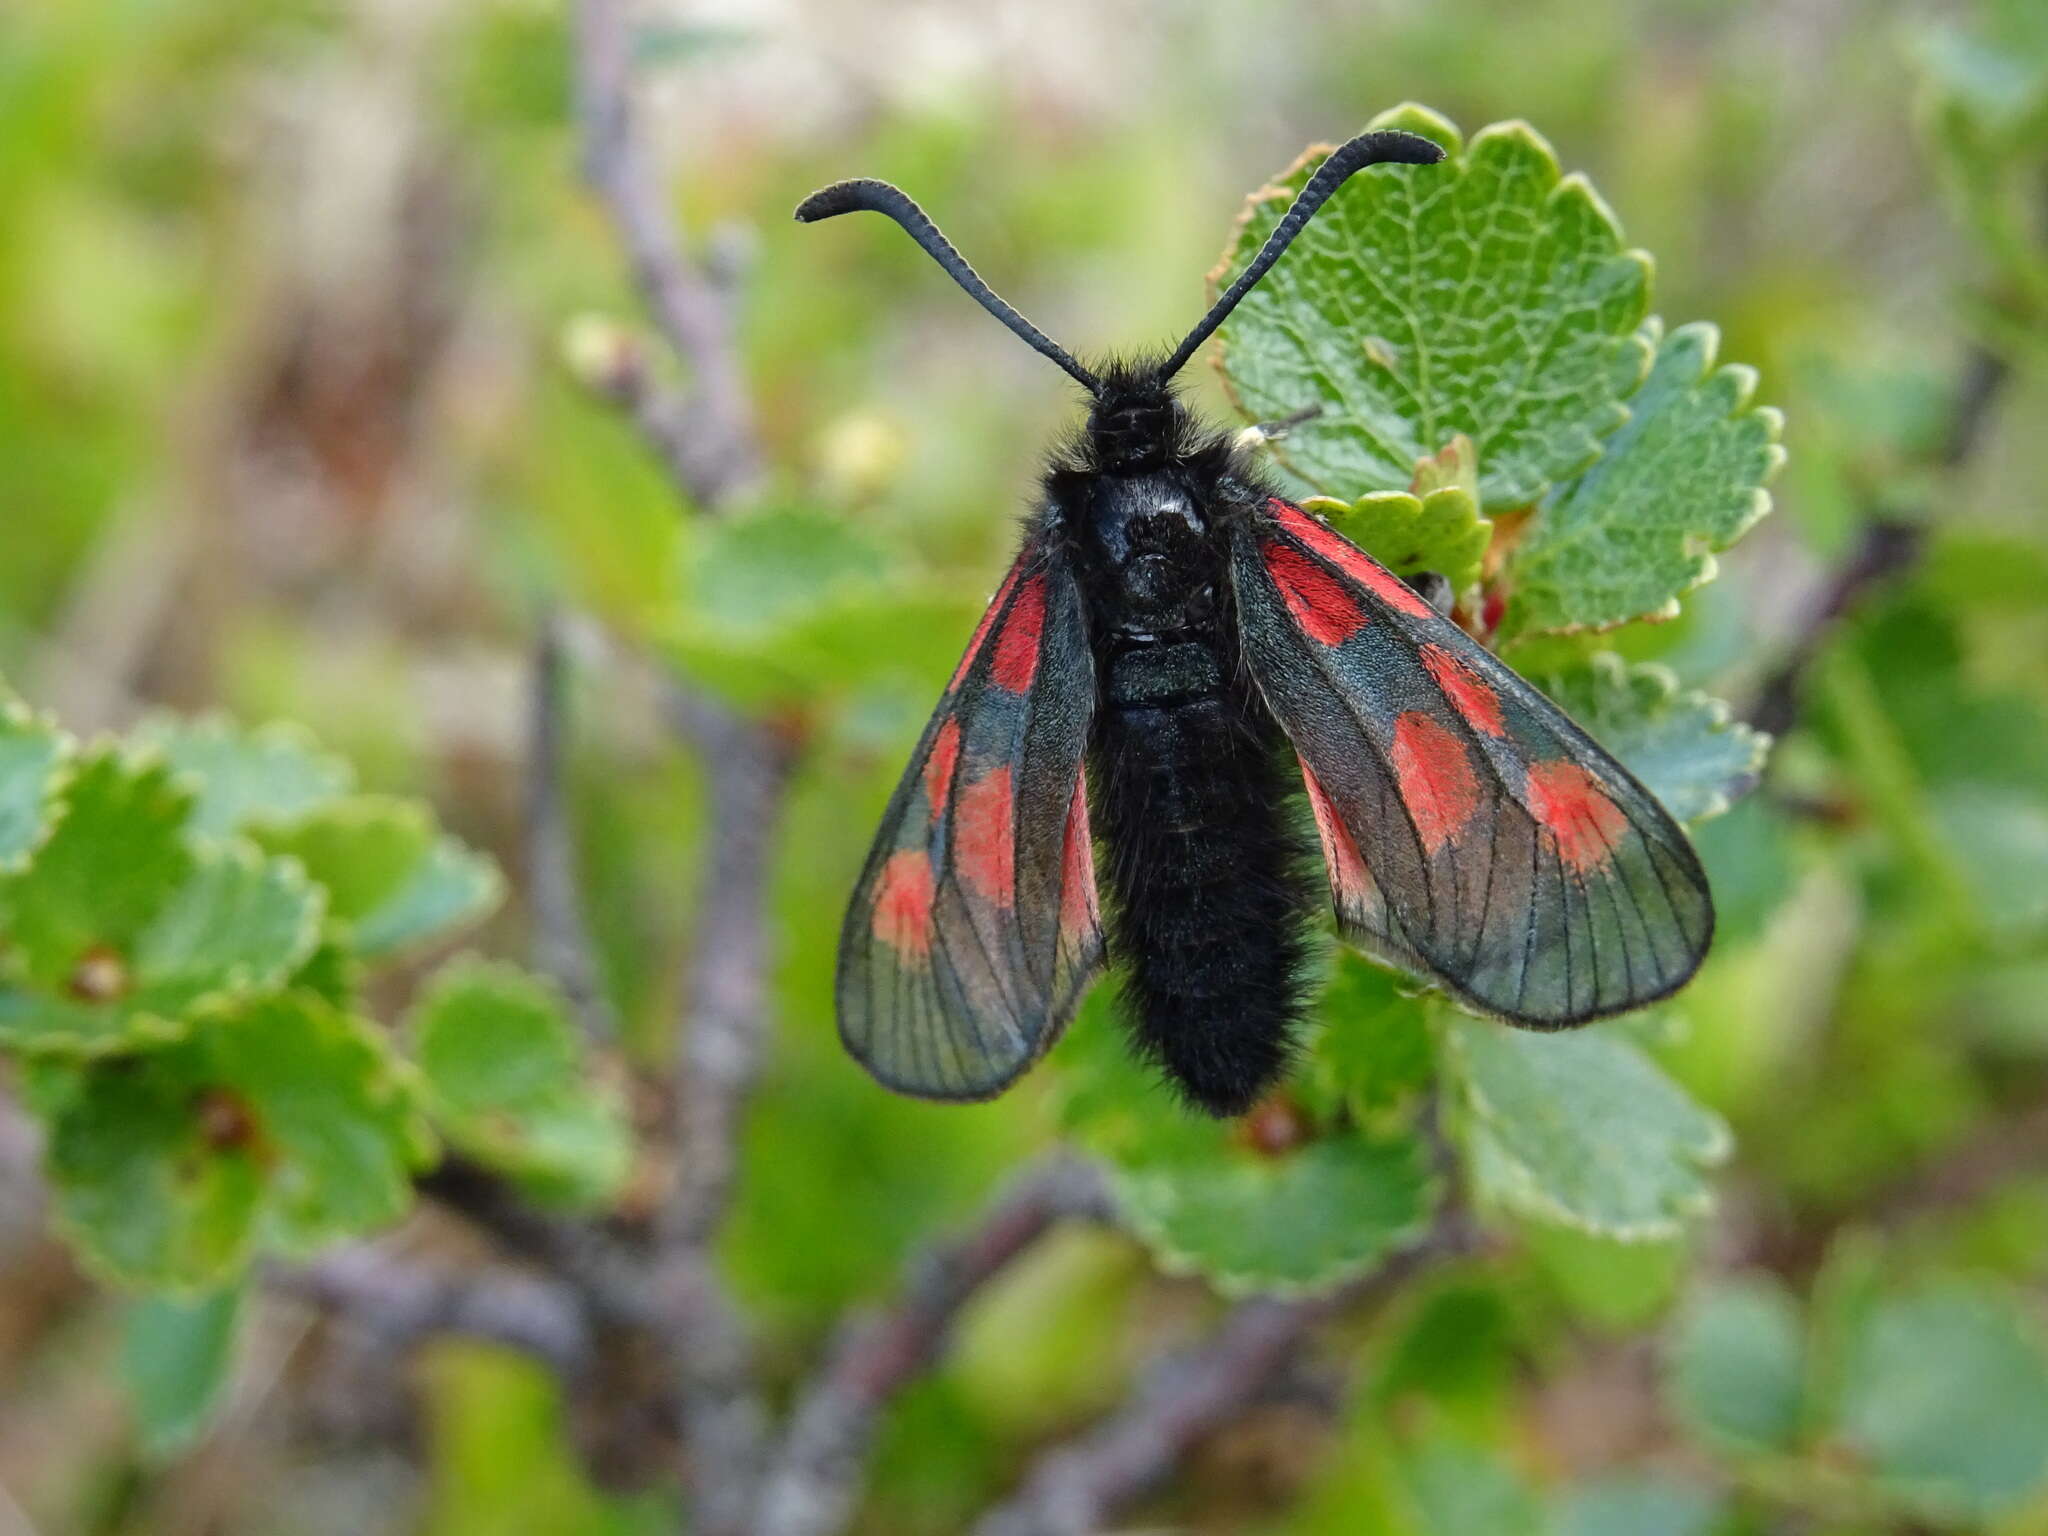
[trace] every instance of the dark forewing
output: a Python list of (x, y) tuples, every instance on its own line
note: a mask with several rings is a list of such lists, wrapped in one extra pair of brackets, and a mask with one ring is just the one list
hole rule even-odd
[(1097, 691), (1078, 590), (1070, 571), (1041, 538), (1028, 541), (985, 614), (888, 807), (851, 903), (841, 940), (837, 984), (838, 1025), (847, 1048), (880, 1082), (901, 1092), (938, 1099), (984, 1098), (1008, 1084), (1053, 1043), (1103, 957), (1082, 761)]
[(1341, 927), (1383, 957), (1433, 978), (1475, 1008), (1529, 1026), (1560, 1027), (1636, 1007), (1672, 992), (1692, 976), (1710, 941), (1714, 919), (1705, 876), (1685, 835), (1652, 795), (1554, 706), (1385, 569), (1303, 510), (1276, 498), (1233, 531), (1233, 578), (1251, 671), (1299, 754), (1322, 839)]

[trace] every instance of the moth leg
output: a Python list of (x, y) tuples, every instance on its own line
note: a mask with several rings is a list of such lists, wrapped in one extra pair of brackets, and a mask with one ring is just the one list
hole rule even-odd
[(1234, 440), (1234, 446), (1240, 449), (1251, 449), (1264, 443), (1282, 440), (1296, 427), (1321, 415), (1324, 407), (1319, 403), (1306, 406), (1283, 417), (1249, 426), (1241, 430)]
[(1456, 595), (1448, 578), (1441, 573), (1424, 571), (1407, 578), (1409, 585), (1443, 617), (1450, 618), (1455, 605)]

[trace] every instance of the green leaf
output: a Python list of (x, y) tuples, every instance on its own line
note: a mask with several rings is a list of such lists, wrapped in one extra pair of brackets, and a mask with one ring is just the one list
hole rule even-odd
[(328, 893), (330, 915), (352, 926), (395, 898), (414, 872), (425, 862), (434, 844), (435, 832), (431, 810), (420, 802), (379, 795), (361, 795), (333, 801), (287, 824), (259, 828), (253, 835), (267, 850), (296, 858)]
[(246, 1288), (236, 1285), (186, 1298), (161, 1294), (142, 1297), (128, 1306), (123, 1329), (122, 1368), (144, 1453), (157, 1460), (176, 1454), (196, 1440), (209, 1422), (230, 1380)]
[[(1312, 405), (1322, 409), (1273, 449), (1283, 464), (1315, 491), (1343, 498), (1408, 485), (1419, 461), (1463, 432), (1477, 447), (1482, 505), (1507, 509), (1533, 504), (1551, 484), (1585, 469), (1628, 415), (1625, 402), (1644, 378), (1650, 346), (1641, 334), (1650, 288), (1650, 260), (1624, 246), (1614, 217), (1582, 176), (1562, 176), (1553, 149), (1524, 122), (1497, 123), (1464, 146), (1452, 123), (1411, 104), (1375, 118), (1373, 128), (1405, 128), (1443, 144), (1449, 156), (1441, 166), (1372, 168), (1351, 179), (1222, 327), (1221, 368), (1240, 410), (1252, 421), (1275, 419)], [(1213, 281), (1218, 289), (1246, 263), (1328, 151), (1317, 147), (1252, 198)]]
[(1972, 30), (1950, 23), (1929, 26), (1914, 39), (1913, 53), (1928, 89), (1974, 118), (1988, 138), (2020, 148), (2048, 133), (2048, 29), (2037, 7), (2024, 0), (2008, 0), (2004, 3), (1977, 6)]
[(1934, 830), (1953, 859), (1989, 930), (2020, 944), (2048, 931), (2048, 797), (1999, 785), (1951, 784), (1935, 787), (1927, 798)]
[(289, 978), (288, 988), (309, 992), (341, 1011), (351, 1011), (362, 985), (362, 963), (352, 947), (330, 933), (322, 938), (308, 957)]
[(416, 1008), (412, 1024), (417, 1062), (423, 1074), (430, 1111), (453, 1144), (490, 1166), (503, 1170), (546, 1199), (599, 1205), (616, 1194), (629, 1172), (634, 1148), (621, 1103), (590, 1080), (577, 1038), (556, 992), (516, 968), (469, 959), (444, 967)]
[(1348, 504), (1329, 497), (1308, 497), (1303, 504), (1323, 517), (1342, 534), (1400, 576), (1409, 577), (1430, 570), (1447, 578), (1454, 592), (1463, 593), (1477, 583), (1493, 529), (1468, 491), (1456, 486), (1436, 489), (1421, 497), (1406, 491), (1371, 492)]
[(1413, 1138), (1376, 1138), (1337, 1130), (1278, 1156), (1229, 1147), (1221, 1132), (1204, 1154), (1154, 1155), (1148, 1151), (1113, 1166), (1111, 1181), (1118, 1209), (1168, 1273), (1199, 1273), (1227, 1295), (1261, 1291), (1315, 1292), (1370, 1270), (1424, 1229), (1430, 1204), (1430, 1181), (1422, 1148)]
[(593, 1487), (577, 1446), (563, 1384), (541, 1363), (503, 1347), (443, 1337), (425, 1352), (418, 1371), (429, 1447), (417, 1520), (406, 1527), (420, 1536), (665, 1536), (681, 1526), (670, 1500), (659, 1495), (610, 1496)]
[(1783, 1283), (1767, 1273), (1724, 1280), (1698, 1295), (1679, 1319), (1668, 1366), (1667, 1390), (1678, 1416), (1705, 1440), (1742, 1452), (1781, 1452), (1791, 1449), (1800, 1431), (1803, 1411), (1804, 1348), (1799, 1305)]
[(240, 1101), (214, 1090), (203, 1049), (186, 1042), (140, 1056), (81, 1067), (49, 1134), (46, 1163), (55, 1220), (88, 1265), (113, 1282), (138, 1286), (209, 1287), (226, 1281), (247, 1266), (264, 1189), (264, 1171), (248, 1147)]
[(488, 913), (502, 897), (502, 881), (493, 863), (437, 831), (430, 809), (420, 802), (378, 796), (355, 796), (329, 802), (296, 822), (260, 828), (255, 834), (268, 849), (297, 858), (329, 893), (330, 907), (356, 953), (369, 959), (438, 939)]
[(1716, 915), (1715, 944), (1724, 948), (1761, 937), (1774, 915), (1792, 893), (1795, 878), (1791, 846), (1797, 833), (1788, 816), (1763, 796), (1749, 796), (1723, 815), (1697, 826), (1693, 832), (1694, 845), (1709, 878)]
[(1543, 679), (1541, 689), (1628, 768), (1677, 820), (1690, 822), (1720, 815), (1754, 786), (1769, 748), (1770, 738), (1733, 719), (1727, 704), (1704, 693), (1680, 688), (1674, 673), (1654, 663), (1630, 664), (1612, 652), (1599, 652), (1573, 671)]
[[(1504, 638), (1616, 626), (1639, 618), (1676, 616), (1680, 595), (1714, 577), (1714, 552), (1727, 548), (1769, 510), (1766, 486), (1784, 460), (1779, 412), (1751, 404), (1756, 374), (1744, 366), (1713, 367), (1719, 336), (1711, 325), (1680, 327), (1660, 342), (1651, 374), (1631, 403), (1628, 424), (1613, 436), (1598, 463), (1544, 504), (1508, 560), (1505, 579), (1511, 595), (1501, 630)], [(1658, 341), (1655, 323), (1644, 332), (1653, 345)]]
[[(1424, 1150), (1413, 1135), (1374, 1135), (1334, 1118), (1322, 1122), (1297, 1103), (1254, 1111), (1247, 1121), (1218, 1121), (1182, 1106), (1152, 1072), (1133, 1061), (1098, 1003), (1086, 1010), (1061, 1050), (1068, 1125), (1105, 1163), (1115, 1202), (1125, 1222), (1169, 1272), (1199, 1274), (1226, 1294), (1316, 1291), (1369, 1271), (1423, 1231), (1436, 1197)], [(1260, 1150), (1248, 1121), (1274, 1113), (1299, 1124), (1295, 1146)]]
[(409, 1079), (380, 1032), (302, 992), (246, 1000), (207, 1012), (184, 1039), (138, 1056), (92, 1062), (70, 1069), (74, 1080), (62, 1093), (39, 1096), (52, 1115), (46, 1163), (58, 1220), (90, 1266), (118, 1284), (185, 1288), (215, 1287), (240, 1272), (260, 1245), (299, 1252), (394, 1222), (410, 1202), (410, 1170), (424, 1161), (430, 1146)]
[(881, 545), (848, 519), (811, 508), (771, 507), (695, 527), (682, 552), (677, 608), (668, 638), (670, 653), (695, 679), (740, 703), (752, 706), (807, 700), (888, 676), (943, 677), (965, 646), (976, 608), (965, 593), (897, 570)]
[(1523, 1232), (1525, 1247), (1576, 1315), (1604, 1331), (1617, 1332), (1642, 1327), (1669, 1304), (1681, 1281), (1689, 1255), (1684, 1242), (1625, 1242), (1539, 1221), (1527, 1222)]
[(438, 837), (404, 883), (356, 922), (351, 936), (355, 952), (370, 959), (435, 941), (483, 919), (503, 901), (504, 879), (493, 861), (449, 836)]
[(1406, 1482), (1418, 1516), (1418, 1529), (1425, 1536), (1540, 1536), (1544, 1529), (1541, 1512), (1526, 1482), (1496, 1452), (1446, 1438), (1434, 1439), (1405, 1460)]
[(45, 722), (18, 703), (0, 697), (0, 875), (20, 868), (52, 829), (58, 801), (55, 793), (66, 761), (72, 749), (69, 739), (54, 726)]
[(313, 952), (320, 925), (322, 895), (291, 860), (265, 859), (246, 843), (210, 844), (194, 852), (180, 831), (189, 804), (162, 769), (103, 756), (89, 760), (67, 789), (64, 820), (32, 866), (0, 888), (0, 929), (15, 941), (0, 963), (0, 1043), (25, 1052), (94, 1055), (174, 1038), (186, 1031), (186, 1014), (213, 1001), (276, 987)]
[(221, 716), (194, 720), (161, 714), (144, 721), (133, 734), (133, 741), (156, 750), (173, 769), (194, 779), (197, 795), (189, 826), (202, 835), (225, 836), (259, 823), (292, 820), (350, 791), (354, 772), (344, 760), (321, 751), (308, 733), (293, 724), (277, 723), (243, 731)]
[(1623, 1472), (1590, 1480), (1575, 1487), (1563, 1498), (1551, 1526), (1554, 1536), (1708, 1536), (1721, 1527), (1724, 1500), (1699, 1485), (1658, 1473)]
[(1712, 1198), (1700, 1170), (1724, 1159), (1731, 1145), (1726, 1125), (1668, 1078), (1642, 1051), (1609, 1029), (1597, 1026), (1568, 1033), (1541, 1034), (1477, 1020), (1453, 1019), (1446, 1032), (1450, 1060), (1462, 1083), (1475, 1177), (1486, 1194), (1525, 1215), (1623, 1239), (1643, 1241), (1676, 1236), (1686, 1219), (1706, 1211)]
[(193, 857), (183, 837), (192, 799), (165, 765), (131, 758), (110, 746), (100, 746), (81, 759), (60, 797), (59, 821), (29, 869), (0, 883), (0, 929), (21, 953), (22, 962), (34, 980), (54, 986), (67, 982), (87, 952), (104, 946), (123, 953), (188, 877)]
[(1429, 1026), (1429, 1004), (1418, 995), (1416, 984), (1346, 947), (1335, 951), (1330, 977), (1317, 995), (1316, 1018), (1297, 1078), (1302, 1091), (1324, 1106), (1348, 1108), (1362, 1116), (1400, 1104), (1428, 1086), (1435, 1076), (1435, 1041)]
[(1836, 1432), (1870, 1463), (1881, 1485), (1905, 1502), (1938, 1518), (1977, 1522), (2011, 1510), (2048, 1488), (2048, 1352), (2032, 1310), (1991, 1287), (1951, 1282), (1916, 1295), (1886, 1300), (1871, 1309), (1845, 1360)]

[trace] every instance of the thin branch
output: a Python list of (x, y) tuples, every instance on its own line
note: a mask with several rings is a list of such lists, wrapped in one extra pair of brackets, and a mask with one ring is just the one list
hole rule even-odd
[(706, 509), (718, 507), (758, 475), (759, 461), (747, 388), (736, 348), (733, 309), (718, 277), (686, 256), (634, 125), (632, 90), (632, 37), (622, 0), (580, 0), (576, 14), (577, 93), (585, 177), (605, 204), (628, 255), (637, 284), (662, 335), (690, 373), (689, 387), (674, 408), (634, 412), (660, 451), (691, 500)]
[(398, 1348), (450, 1333), (506, 1344), (543, 1360), (565, 1379), (578, 1379), (591, 1367), (593, 1356), (590, 1322), (578, 1298), (567, 1287), (536, 1275), (500, 1270), (447, 1275), (366, 1245), (335, 1249), (304, 1265), (271, 1267), (264, 1276), (269, 1288), (345, 1316), (351, 1323)]
[(616, 1037), (616, 1021), (604, 990), (582, 902), (574, 838), (567, 805), (567, 734), (565, 726), (566, 653), (564, 620), (552, 607), (540, 616), (530, 679), (526, 837), (528, 886), (535, 964), (561, 987), (588, 1039), (607, 1043)]
[[(1865, 522), (1861, 538), (1828, 580), (1776, 670), (1761, 687), (1747, 712), (1749, 722), (1761, 730), (1780, 736), (1796, 722), (1805, 678), (1843, 618), (1873, 590), (1910, 571), (1919, 562), (1924, 544), (1923, 520), (1876, 512)], [(2001, 356), (1978, 343), (1965, 356), (1934, 462), (1938, 468), (1952, 472), (1964, 467), (1979, 445), (1993, 408), (2010, 377), (2010, 366)]]
[(969, 1231), (923, 1255), (910, 1266), (900, 1296), (889, 1308), (849, 1322), (811, 1386), (802, 1394), (763, 1494), (756, 1530), (764, 1536), (829, 1536), (848, 1524), (862, 1485), (862, 1465), (882, 1411), (904, 1386), (931, 1366), (947, 1343), (957, 1314), (985, 1285), (1062, 1220), (1107, 1220), (1110, 1208), (1100, 1175), (1091, 1165), (1059, 1156), (1019, 1177)]
[(417, 1190), (490, 1234), (508, 1255), (565, 1280), (583, 1296), (594, 1318), (609, 1326), (653, 1330), (659, 1320), (648, 1292), (644, 1254), (625, 1236), (597, 1223), (554, 1217), (538, 1211), (498, 1174), (453, 1154), (414, 1181)]
[(717, 1271), (713, 1244), (729, 1207), (741, 1126), (765, 1049), (768, 971), (767, 906), (775, 840), (798, 744), (771, 726), (741, 719), (703, 701), (678, 702), (679, 720), (694, 737), (709, 774), (710, 854), (701, 889), (691, 978), (684, 1001), (676, 1068), (679, 1143), (675, 1179), (657, 1224), (656, 1296), (678, 1381), (682, 1438), (690, 1457), (697, 1529), (713, 1536), (748, 1528), (765, 1456), (768, 1419), (753, 1373), (748, 1332)]
[(1082, 1437), (1042, 1458), (1013, 1499), (987, 1514), (975, 1527), (976, 1536), (1081, 1536), (1102, 1529), (1128, 1507), (1163, 1482), (1192, 1448), (1255, 1404), (1292, 1365), (1312, 1330), (1336, 1316), (1380, 1303), (1424, 1267), (1473, 1249), (1477, 1240), (1462, 1213), (1453, 1208), (1442, 1214), (1429, 1237), (1368, 1277), (1319, 1297), (1296, 1299), (1257, 1298), (1237, 1304), (1205, 1346), (1165, 1363), (1129, 1404)]
[[(714, 1242), (729, 1205), (739, 1131), (764, 1050), (768, 956), (766, 906), (774, 843), (797, 744), (775, 729), (700, 703), (682, 711), (710, 777), (711, 846), (699, 906), (694, 960), (680, 1024), (675, 1074), (676, 1177), (657, 1222), (652, 1298), (677, 1379), (681, 1438), (689, 1461), (693, 1529), (711, 1536), (744, 1531), (756, 1499), (767, 1431), (746, 1325), (716, 1272)], [(686, 389), (674, 402), (661, 397), (629, 346), (611, 385), (666, 463), (686, 500), (716, 512), (759, 475), (760, 457), (735, 337), (731, 285), (722, 272), (686, 256), (635, 128), (631, 77), (632, 37), (622, 0), (580, 0), (576, 13), (576, 68), (585, 175), (609, 211), (655, 325), (688, 373)]]

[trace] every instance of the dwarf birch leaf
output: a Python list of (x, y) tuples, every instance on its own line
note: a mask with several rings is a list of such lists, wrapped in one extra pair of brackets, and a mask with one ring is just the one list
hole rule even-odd
[(72, 747), (63, 733), (19, 704), (0, 699), (0, 874), (21, 867), (52, 829), (59, 804), (55, 790)]
[[(1603, 439), (1620, 427), (1649, 361), (1649, 344), (1639, 332), (1647, 313), (1651, 262), (1625, 246), (1615, 218), (1581, 175), (1564, 176), (1549, 144), (1522, 122), (1496, 123), (1464, 146), (1453, 124), (1413, 104), (1376, 118), (1371, 127), (1413, 131), (1444, 146), (1448, 158), (1439, 165), (1371, 167), (1345, 185), (1221, 328), (1220, 368), (1241, 412), (1251, 421), (1278, 419), (1311, 405), (1321, 409), (1273, 448), (1281, 463), (1315, 491), (1345, 499), (1410, 485), (1417, 463), (1463, 432), (1477, 447), (1481, 504), (1491, 509), (1525, 506), (1596, 459)], [(1218, 292), (1262, 243), (1329, 149), (1319, 146), (1252, 197), (1211, 283)]]
[(122, 1284), (180, 1288), (216, 1286), (238, 1273), (261, 1246), (303, 1252), (339, 1237), (367, 1232), (397, 1219), (410, 1201), (410, 1171), (424, 1160), (430, 1145), (407, 1073), (378, 1030), (301, 992), (241, 1001), (200, 1015), (185, 1038), (139, 1055), (83, 1064), (65, 1093), (44, 1095), (52, 1109), (47, 1164), (58, 1219), (92, 1268)]
[(169, 1457), (196, 1440), (219, 1404), (230, 1377), (245, 1291), (239, 1284), (187, 1298), (163, 1294), (149, 1295), (131, 1304), (123, 1324), (122, 1369), (144, 1451), (154, 1458)]
[(1724, 1122), (1696, 1103), (1637, 1047), (1608, 1030), (1595, 1028), (1560, 1034), (1538, 1034), (1479, 1020), (1453, 1019), (1446, 1030), (1450, 1058), (1462, 1085), (1478, 1175), (1486, 1194), (1527, 1215), (1623, 1239), (1652, 1240), (1675, 1236), (1686, 1218), (1703, 1213), (1711, 1199), (1701, 1171), (1723, 1160), (1731, 1146)]
[(1629, 769), (1678, 821), (1696, 821), (1721, 814), (1754, 786), (1768, 751), (1770, 738), (1733, 719), (1727, 704), (1699, 691), (1682, 690), (1670, 670), (1654, 664), (1630, 664), (1611, 652), (1601, 652), (1575, 670), (1540, 680), (1544, 692)]
[(1302, 1132), (1298, 1145), (1265, 1150), (1254, 1145), (1244, 1122), (1217, 1121), (1180, 1105), (1157, 1077), (1130, 1057), (1098, 1004), (1085, 1010), (1060, 1051), (1066, 1090), (1066, 1119), (1082, 1142), (1103, 1159), (1112, 1194), (1124, 1222), (1170, 1272), (1198, 1274), (1226, 1293), (1318, 1291), (1369, 1271), (1424, 1230), (1436, 1190), (1420, 1140), (1409, 1134), (1368, 1134), (1341, 1114), (1319, 1119), (1303, 1103), (1289, 1107)]
[(1775, 1275), (1736, 1276), (1715, 1284), (1693, 1299), (1678, 1319), (1667, 1370), (1667, 1392), (1680, 1418), (1696, 1433), (1716, 1445), (1742, 1452), (1777, 1452), (1791, 1449), (1799, 1432), (1804, 1410), (1805, 1345), (1799, 1304)]
[(1463, 487), (1446, 486), (1420, 496), (1408, 491), (1372, 492), (1348, 504), (1334, 498), (1310, 497), (1303, 504), (1322, 516), (1344, 536), (1404, 579), (1429, 570), (1445, 576), (1454, 592), (1463, 593), (1478, 581), (1493, 531), (1491, 522), (1480, 515), (1477, 503)]
[(425, 856), (391, 895), (357, 920), (353, 933), (353, 948), (368, 959), (438, 940), (488, 915), (503, 900), (504, 880), (493, 860), (449, 836), (437, 837)]
[(1757, 375), (1741, 364), (1714, 368), (1719, 335), (1711, 324), (1687, 325), (1660, 339), (1654, 321), (1644, 332), (1658, 350), (1649, 378), (1630, 403), (1628, 423), (1609, 440), (1600, 461), (1542, 505), (1508, 562), (1505, 577), (1511, 595), (1502, 627), (1503, 638), (1615, 626), (1635, 619), (1674, 617), (1681, 594), (1714, 577), (1714, 553), (1731, 545), (1770, 509), (1767, 485), (1783, 461), (1780, 413), (1751, 403)]
[(559, 996), (537, 979), (511, 967), (467, 959), (442, 970), (413, 1014), (414, 1044), (431, 1111), (451, 1142), (490, 1167), (502, 1169), (545, 1198), (574, 1203), (600, 1203), (616, 1192), (631, 1169), (632, 1139), (620, 1102), (588, 1077), (579, 1042)]
[(165, 714), (142, 722), (133, 739), (156, 750), (174, 770), (191, 776), (196, 796), (190, 827), (202, 835), (223, 836), (254, 824), (292, 819), (350, 791), (354, 772), (344, 760), (320, 750), (306, 731), (281, 722), (246, 731), (219, 717), (191, 720)]
[(1849, 1341), (1837, 1411), (1837, 1432), (1873, 1467), (1881, 1485), (1911, 1507), (1938, 1519), (1974, 1525), (2016, 1508), (2048, 1488), (2048, 1345), (2030, 1308), (1988, 1286), (1950, 1282), (1920, 1293), (1878, 1302)]

